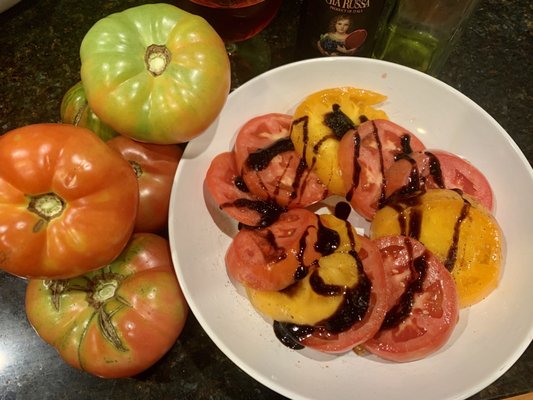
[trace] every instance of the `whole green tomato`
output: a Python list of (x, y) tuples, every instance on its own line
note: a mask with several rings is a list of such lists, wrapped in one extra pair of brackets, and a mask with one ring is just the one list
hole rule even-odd
[(216, 32), (203, 18), (186, 12), (169, 4), (146, 4), (110, 15), (100, 20), (86, 33), (80, 48), (81, 66), (81, 77), (89, 105), (99, 118), (117, 132), (136, 140), (159, 144), (170, 144), (187, 142), (202, 133), (217, 117), (225, 103), (230, 87), (230, 63), (223, 41)]
[(129, 243), (119, 257), (101, 269), (69, 280), (29, 280), (26, 292), (26, 312), (29, 321), (41, 338), (56, 349), (64, 360), (72, 366), (97, 376), (108, 378), (119, 378), (138, 374), (155, 363), (172, 347), (184, 327), (188, 313), (188, 307), (174, 272), (168, 241), (154, 233), (133, 234)]
[(82, 82), (78, 82), (69, 89), (64, 95), (61, 103), (60, 114), (62, 122), (86, 128), (94, 132), (102, 139), (106, 141), (114, 137), (118, 136), (118, 133), (105, 124), (100, 119), (92, 110), (88, 104)]

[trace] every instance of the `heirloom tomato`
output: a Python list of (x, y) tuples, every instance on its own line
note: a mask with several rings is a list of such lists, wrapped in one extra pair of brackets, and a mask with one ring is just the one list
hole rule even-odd
[(13, 130), (0, 137), (0, 268), (12, 274), (29, 278), (68, 278), (99, 268), (115, 259), (127, 244), (133, 230), (138, 204), (138, 189), (135, 175), (129, 164), (92, 132), (86, 129), (65, 124), (35, 124)]
[(119, 134), (101, 121), (88, 104), (83, 86), (81, 82), (78, 82), (67, 91), (63, 97), (60, 109), (60, 114), (62, 122), (71, 124), (89, 129), (95, 133), (101, 138), (106, 141)]
[(146, 4), (110, 15), (98, 21), (86, 34), (82, 42), (80, 51), (81, 63), (81, 77), (90, 108), (107, 124), (119, 133), (140, 141), (162, 144), (185, 142), (202, 133), (216, 118), (224, 105), (230, 86), (230, 68), (228, 56), (223, 42), (216, 32), (204, 19), (168, 4)]
[(139, 205), (135, 225), (135, 232), (159, 232), (167, 227), (170, 196), (174, 175), (183, 151), (178, 145), (161, 145), (137, 142), (124, 136), (119, 136), (107, 141), (108, 145), (118, 151), (130, 164), (135, 172), (139, 188)]
[(458, 297), (452, 276), (441, 262), (419, 242), (411, 237), (397, 235), (383, 237), (374, 241), (381, 253), (387, 282), (388, 300), (387, 313), (378, 333), (363, 345), (370, 352), (388, 360), (400, 362), (414, 361), (426, 357), (441, 348), (449, 339), (457, 323), (459, 316)]
[(63, 359), (70, 365), (100, 377), (111, 378), (127, 377), (140, 373), (158, 361), (173, 345), (183, 329), (188, 313), (188, 307), (173, 270), (168, 241), (154, 233), (134, 234), (121, 255), (103, 268), (69, 280), (30, 280), (26, 292), (26, 310), (29, 321), (43, 340), (55, 347)]
[(366, 120), (387, 119), (386, 113), (375, 106), (386, 100), (386, 96), (368, 90), (351, 87), (334, 87), (315, 92), (306, 97), (298, 106), (294, 112), (290, 136), (296, 151), (303, 157), (307, 164), (318, 176), (323, 183), (328, 187), (329, 193), (344, 196), (346, 192), (338, 159), (339, 142), (345, 134)]

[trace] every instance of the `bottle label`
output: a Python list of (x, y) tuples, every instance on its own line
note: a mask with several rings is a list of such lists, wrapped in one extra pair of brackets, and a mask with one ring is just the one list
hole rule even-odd
[(302, 47), (301, 54), (305, 57), (332, 56), (370, 56), (378, 23), (384, 4), (384, 0), (308, 0), (306, 12), (303, 16), (299, 42)]

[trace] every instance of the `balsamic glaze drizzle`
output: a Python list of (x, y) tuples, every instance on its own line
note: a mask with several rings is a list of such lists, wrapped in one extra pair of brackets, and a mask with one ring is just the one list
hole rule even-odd
[(354, 130), (352, 134), (353, 143), (354, 147), (353, 164), (352, 183), (351, 187), (347, 192), (346, 197), (347, 201), (351, 201), (352, 198), (355, 191), (359, 185), (360, 179), (360, 175), (361, 167), (359, 163), (360, 149), (361, 139), (358, 130)]
[(294, 151), (294, 146), (290, 138), (284, 138), (278, 140), (268, 147), (251, 152), (245, 162), (248, 167), (255, 171), (259, 171), (264, 170), (275, 156), (284, 152), (290, 151)]
[(284, 207), (280, 206), (276, 203), (272, 201), (258, 200), (252, 200), (244, 198), (241, 198), (231, 202), (224, 203), (219, 206), (222, 208), (230, 207), (247, 208), (257, 212), (260, 216), (260, 220), (257, 228), (263, 228), (269, 226), (277, 220), (282, 213), (288, 210)]
[[(324, 296), (343, 296), (342, 302), (334, 314), (313, 326), (274, 321), (273, 327), (275, 335), (284, 345), (293, 349), (303, 349), (302, 341), (307, 337), (314, 334), (324, 338), (346, 331), (357, 322), (362, 320), (368, 311), (371, 292), (371, 282), (364, 271), (362, 262), (358, 254), (355, 250), (355, 238), (350, 223), (346, 220), (346, 226), (352, 250), (348, 253), (355, 259), (358, 277), (357, 283), (352, 287), (341, 285), (328, 284), (319, 276), (319, 268), (314, 269), (310, 277), (310, 285), (314, 292)], [(340, 236), (336, 231), (326, 227), (319, 221), (315, 249), (325, 256), (334, 252), (340, 244)], [(293, 290), (291, 286), (283, 292)]]
[(426, 278), (428, 265), (427, 260), (428, 254), (426, 250), (420, 257), (413, 258), (413, 250), (411, 241), (407, 239), (404, 242), (409, 254), (409, 266), (411, 273), (409, 281), (406, 284), (405, 290), (391, 309), (387, 313), (379, 331), (393, 328), (397, 326), (403, 321), (410, 316), (413, 308), (415, 295), (423, 291), (423, 285)]
[(339, 140), (350, 130), (355, 128), (356, 126), (352, 120), (342, 111), (339, 104), (332, 104), (332, 111), (324, 115), (324, 123), (333, 133), (335, 138)]
[(461, 212), (454, 226), (454, 232), (452, 240), (452, 244), (448, 250), (447, 257), (444, 264), (448, 271), (452, 271), (456, 261), (457, 255), (459, 237), (460, 233), (460, 229), (463, 222), (467, 217), (471, 207), (471, 203), (463, 197), (464, 202), (462, 207)]
[[(400, 234), (411, 237), (415, 239), (420, 240), (423, 215), (423, 210), (419, 207), (421, 204), (420, 197), (426, 189), (412, 192), (407, 191), (403, 194), (399, 191), (389, 198), (386, 205), (394, 209), (398, 214), (398, 221), (400, 228)], [(454, 189), (461, 196), (463, 203), (460, 213), (454, 225), (452, 241), (447, 253), (447, 257), (444, 263), (445, 267), (451, 272), (455, 264), (457, 256), (458, 246), (462, 222), (467, 219), (471, 204), (462, 194), (462, 190)]]

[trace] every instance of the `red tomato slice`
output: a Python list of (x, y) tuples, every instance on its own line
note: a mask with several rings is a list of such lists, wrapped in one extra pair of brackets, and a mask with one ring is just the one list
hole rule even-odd
[(409, 187), (417, 191), (417, 187), (431, 189), (435, 188), (458, 189), (474, 198), (489, 210), (493, 211), (494, 200), (492, 188), (486, 177), (475, 166), (465, 159), (454, 154), (443, 150), (426, 150), (422, 152), (417, 152), (397, 161), (385, 173), (387, 185), (386, 192), (387, 197), (398, 190), (409, 191)]
[(301, 341), (302, 345), (327, 353), (340, 353), (348, 351), (372, 338), (378, 331), (383, 321), (387, 308), (387, 290), (385, 274), (379, 250), (375, 244), (370, 240), (360, 235), (356, 235), (355, 240), (361, 247), (358, 254), (362, 262), (364, 271), (370, 280), (371, 286), (370, 303), (365, 317), (347, 330), (336, 334), (329, 333), (319, 330), (315, 330), (312, 334)]
[(397, 157), (405, 154), (409, 154), (413, 151), (422, 151), (425, 147), (421, 141), (413, 134), (402, 127), (390, 121), (377, 119), (365, 122), (356, 129), (344, 135), (340, 142), (338, 156), (344, 184), (347, 193), (346, 197), (354, 209), (366, 219), (371, 220), (373, 216), (385, 198), (385, 172), (394, 162)]
[(264, 229), (241, 229), (231, 243), (225, 258), (228, 274), (242, 284), (253, 289), (275, 291), (282, 290), (297, 280), (298, 271), (305, 270), (316, 260), (320, 257), (320, 253), (315, 250), (314, 245), (317, 240), (318, 216), (312, 212), (305, 209), (294, 209), (281, 214), (278, 220), (269, 227)]
[(387, 236), (374, 241), (380, 250), (383, 259), (388, 289), (388, 311), (382, 326), (376, 336), (363, 345), (370, 352), (388, 360), (402, 362), (413, 361), (425, 357), (439, 349), (447, 342), (458, 320), (458, 299), (453, 279), (442, 263), (417, 240), (403, 236)]
[(239, 175), (235, 163), (234, 152), (225, 152), (216, 156), (212, 161), (205, 177), (205, 184), (208, 191), (223, 211), (241, 223), (250, 226), (268, 226), (277, 219), (280, 214), (284, 209), (273, 202), (261, 200), (251, 194)]
[(324, 199), (327, 195), (327, 190), (315, 173), (310, 170), (295, 150), (289, 136), (292, 115), (272, 113), (253, 118), (242, 127), (237, 136), (234, 150), (237, 168), (246, 184), (252, 193), (261, 199), (274, 201), (279, 204), (288, 208), (305, 207)]

